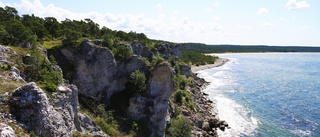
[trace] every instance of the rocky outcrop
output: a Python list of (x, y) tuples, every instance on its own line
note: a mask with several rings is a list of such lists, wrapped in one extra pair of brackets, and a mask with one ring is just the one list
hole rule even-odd
[(69, 80), (71, 83), (76, 85), (79, 89), (79, 93), (84, 96), (89, 97), (96, 99), (100, 99), (103, 95), (104, 102), (108, 102), (111, 96), (116, 93), (125, 89), (125, 85), (127, 82), (128, 77), (130, 73), (138, 69), (141, 70), (147, 69), (145, 62), (141, 60), (141, 50), (145, 48), (139, 44), (134, 42), (132, 45), (132, 48), (137, 55), (133, 56), (127, 61), (118, 61), (117, 63), (111, 51), (107, 48), (103, 47), (99, 47), (89, 40), (85, 40), (79, 47), (65, 47), (60, 49), (59, 54), (55, 55), (59, 64), (63, 71), (65, 78)]
[(168, 64), (162, 64), (158, 65), (149, 78), (148, 85), (148, 89), (146, 95), (142, 96), (141, 95), (137, 95), (131, 98), (129, 104), (128, 111), (128, 115), (135, 120), (139, 120), (143, 119), (147, 121), (150, 126), (151, 132), (151, 136), (156, 137), (162, 137), (165, 135), (166, 123), (166, 118), (169, 107), (169, 101), (172, 94), (175, 90), (174, 80), (172, 71)]
[(11, 62), (7, 60), (10, 56), (11, 53), (16, 54), (12, 49), (12, 48), (0, 45), (0, 63), (3, 64), (10, 64)]
[(161, 54), (163, 58), (168, 59), (169, 59), (170, 56), (175, 56), (180, 57), (182, 53), (181, 45), (180, 44), (174, 45), (172, 45), (168, 43), (164, 43), (162, 44), (156, 45), (156, 48), (160, 54)]
[(43, 136), (51, 135), (52, 136), (71, 136), (70, 130), (67, 130), (68, 128), (61, 114), (60, 114), (51, 106), (47, 97), (45, 93), (38, 87), (37, 87), (35, 83), (31, 83), (19, 88), (13, 92), (12, 97), (12, 106), (10, 107), (14, 109), (13, 112), (19, 121), (25, 124), (25, 128), (30, 130), (34, 130), (36, 134)]
[[(11, 106), (12, 112), (16, 117), (18, 121), (22, 123), (27, 130), (34, 130), (37, 135), (42, 136), (53, 136), (51, 137), (60, 136), (67, 136), (71, 137), (73, 131), (82, 128), (76, 128), (76, 125), (83, 125), (79, 117), (78, 112), (78, 92), (76, 87), (72, 85), (65, 85), (59, 86), (59, 93), (53, 93), (49, 99), (44, 91), (35, 84), (36, 83), (31, 82), (26, 85), (21, 87), (17, 89), (12, 93)], [(86, 130), (85, 132), (91, 133), (95, 133), (98, 131), (94, 130), (94, 131)], [(108, 136), (102, 133), (98, 136)], [(91, 125), (95, 127), (95, 124)]]
[(175, 90), (174, 80), (173, 73), (171, 69), (168, 65), (164, 64), (163, 65), (159, 65), (152, 74), (150, 78), (149, 77), (148, 93), (150, 97), (154, 99), (154, 105), (153, 109), (154, 113), (150, 118), (150, 120), (152, 128), (152, 136), (159, 137), (161, 137), (165, 135), (166, 125), (166, 118), (169, 107), (169, 101), (172, 94)]
[[(114, 92), (124, 89), (125, 85), (117, 81), (117, 71), (118, 71), (116, 62), (114, 57), (110, 50), (107, 48), (100, 47), (96, 47), (91, 41), (87, 40), (87, 41), (82, 42), (79, 48), (69, 47), (62, 48), (60, 51), (62, 56), (58, 57), (58, 61), (69, 81), (76, 85), (79, 89), (79, 93), (86, 96), (93, 98), (97, 98), (103, 94), (107, 94), (106, 95), (108, 99)], [(67, 65), (63, 66), (63, 64), (64, 63)]]
[(15, 137), (15, 135), (14, 131), (9, 125), (2, 123), (0, 123), (0, 137)]

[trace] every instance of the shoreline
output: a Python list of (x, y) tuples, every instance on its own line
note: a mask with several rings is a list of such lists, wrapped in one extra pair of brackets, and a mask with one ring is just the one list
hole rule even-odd
[(229, 59), (225, 58), (219, 58), (215, 60), (214, 64), (210, 64), (197, 66), (192, 65), (191, 67), (191, 71), (194, 73), (195, 73), (202, 70), (213, 68), (222, 66), (228, 62), (229, 61), (230, 61)]

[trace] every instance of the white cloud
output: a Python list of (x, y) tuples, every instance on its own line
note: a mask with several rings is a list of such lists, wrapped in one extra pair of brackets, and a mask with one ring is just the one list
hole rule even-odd
[(180, 11), (179, 10), (175, 10), (171, 12), (173, 13), (171, 14), (176, 15), (180, 13)]
[(264, 27), (270, 27), (268, 28), (274, 27), (274, 25), (268, 22), (266, 22), (260, 25)]
[(162, 9), (163, 7), (163, 5), (159, 3), (157, 4), (156, 5), (156, 9)]
[(253, 28), (253, 27), (245, 25), (237, 25), (236, 27), (237, 29), (246, 30), (252, 30)]
[(210, 13), (213, 11), (211, 8), (207, 8), (204, 10)]
[(221, 6), (220, 5), (220, 3), (216, 3), (212, 6), (217, 7)]
[(258, 10), (258, 14), (266, 14), (270, 11), (266, 8), (261, 8)]
[(287, 20), (283, 17), (279, 17), (278, 20), (280, 21), (284, 21)]
[(307, 26), (303, 26), (298, 29), (300, 30), (306, 30), (310, 28)]
[(5, 7), (5, 4), (0, 1), (0, 7)]
[(290, 0), (286, 3), (285, 7), (289, 9), (290, 10), (294, 10), (308, 8), (311, 6), (306, 2), (308, 1), (303, 0), (299, 2), (298, 2), (295, 0)]

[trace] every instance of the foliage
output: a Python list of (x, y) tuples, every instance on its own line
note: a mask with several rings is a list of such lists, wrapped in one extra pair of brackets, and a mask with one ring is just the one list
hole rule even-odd
[(204, 53), (227, 53), (231, 52), (234, 53), (253, 52), (320, 52), (320, 47), (314, 47), (286, 46), (273, 46), (253, 45), (208, 45), (200, 43), (186, 43), (182, 45), (185, 49), (189, 49), (197, 52)]
[(130, 48), (124, 45), (121, 45), (117, 46), (112, 50), (117, 61), (118, 60), (129, 60), (133, 55), (133, 54)]
[(169, 137), (191, 137), (191, 132), (192, 128), (189, 120), (186, 118), (182, 116), (177, 116), (179, 117), (176, 117), (172, 119), (170, 127), (169, 126), (168, 131), (166, 135)]
[(81, 34), (80, 32), (69, 29), (70, 28), (66, 28), (62, 30), (62, 35), (64, 36), (64, 40), (62, 41), (63, 45), (69, 45), (74, 46), (78, 45), (77, 40), (80, 38)]
[(208, 55), (204, 55), (198, 52), (193, 51), (189, 50), (182, 50), (181, 60), (184, 62), (193, 64), (194, 65), (198, 65), (213, 64), (217, 58), (218, 57)]
[(128, 89), (132, 90), (135, 93), (144, 93), (146, 89), (146, 78), (144, 73), (139, 70), (135, 70), (137, 71), (132, 72), (130, 75), (128, 83)]
[(20, 21), (15, 19), (13, 19), (9, 20), (1, 21), (0, 24), (2, 26), (0, 29), (1, 33), (0, 35), (1, 43), (7, 45), (11, 44), (12, 45), (18, 44), (24, 42), (31, 42), (31, 43), (35, 42), (35, 38), (32, 34), (32, 31), (28, 28), (23, 25)]
[(156, 55), (152, 56), (151, 66), (151, 70), (155, 69), (155, 67), (159, 64), (163, 63), (165, 60), (166, 59), (164, 59), (159, 55)]
[(88, 133), (82, 134), (78, 131), (73, 131), (72, 137), (91, 137)]
[(44, 23), (45, 21), (44, 26), (47, 30), (51, 36), (51, 39), (54, 39), (59, 36), (58, 34), (59, 28), (60, 30), (60, 25), (56, 18), (52, 17), (46, 17)]
[[(61, 83), (62, 81), (62, 76), (61, 72), (54, 67), (52, 63), (48, 61), (44, 55), (42, 55), (42, 51), (36, 46), (35, 45), (32, 49), (31, 56), (28, 60), (28, 64), (25, 69), (25, 72), (28, 78), (27, 80), (30, 81), (34, 81), (38, 82), (45, 87), (43, 87), (43, 88), (48, 91), (52, 92), (57, 91), (57, 84)], [(51, 60), (53, 60), (52, 57)]]
[(186, 86), (191, 85), (191, 84), (188, 79), (184, 76), (179, 74), (177, 74), (174, 76), (175, 82), (175, 84), (177, 88), (177, 90), (173, 95), (174, 102), (180, 105), (183, 105), (187, 107), (188, 109), (193, 110), (195, 107), (194, 103), (192, 101), (192, 94), (189, 92), (188, 92), (185, 90)]
[(119, 124), (114, 117), (115, 117), (112, 110), (106, 111), (106, 106), (103, 104), (98, 103), (97, 100), (96, 100), (89, 98), (81, 97), (80, 95), (79, 99), (80, 107), (80, 111), (89, 115), (93, 120), (101, 129), (104, 132), (113, 137), (117, 137), (121, 136), (121, 133), (119, 129)]

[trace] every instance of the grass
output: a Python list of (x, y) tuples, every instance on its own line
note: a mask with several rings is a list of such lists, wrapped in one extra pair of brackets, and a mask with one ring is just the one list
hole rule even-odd
[(44, 41), (42, 45), (44, 48), (48, 50), (49, 49), (51, 49), (55, 47), (60, 46), (62, 45), (62, 41), (60, 40), (52, 40), (48, 41)]

